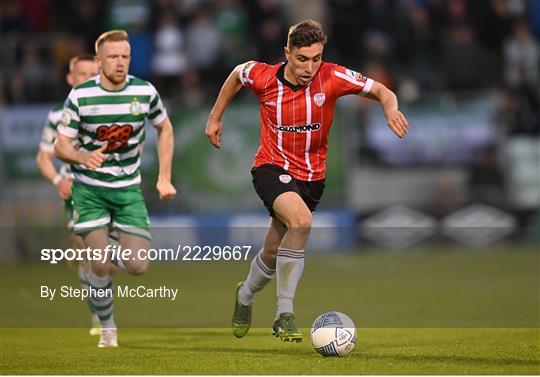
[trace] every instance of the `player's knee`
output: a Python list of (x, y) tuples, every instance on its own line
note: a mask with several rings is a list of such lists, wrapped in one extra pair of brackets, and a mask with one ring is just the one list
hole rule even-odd
[(287, 228), (292, 229), (290, 228), (295, 229), (308, 231), (311, 229), (312, 223), (312, 214), (308, 212), (303, 212), (294, 215), (286, 222)]
[(110, 263), (101, 263), (101, 261), (97, 262), (99, 263), (92, 263), (92, 271), (95, 276), (100, 277), (104, 277), (110, 274)]
[(147, 271), (149, 266), (149, 262), (145, 260), (146, 261), (141, 261), (138, 263), (134, 265), (129, 266), (128, 271), (131, 275), (138, 276), (142, 275), (143, 274)]
[(86, 248), (84, 241), (82, 237), (71, 232), (69, 237), (72, 246), (77, 249), (82, 249)]

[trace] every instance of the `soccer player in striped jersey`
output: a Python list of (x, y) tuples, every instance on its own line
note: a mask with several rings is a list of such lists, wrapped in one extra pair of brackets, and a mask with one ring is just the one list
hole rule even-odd
[[(145, 137), (145, 118), (156, 129), (159, 172), (156, 188), (161, 200), (173, 199), (177, 192), (171, 182), (171, 169), (174, 143), (172, 125), (158, 93), (152, 84), (128, 74), (131, 52), (127, 33), (122, 30), (113, 30), (100, 35), (95, 44), (99, 75), (73, 89), (67, 99), (59, 127), (55, 150), (57, 156), (63, 160), (70, 163), (74, 178), (72, 193), (74, 206), (77, 216), (74, 226), (75, 233), (82, 236), (86, 245), (92, 249), (105, 251), (109, 240), (107, 229), (110, 225), (119, 232), (119, 242), (123, 249), (129, 249), (134, 252), (123, 262), (128, 273), (139, 276), (147, 270), (149, 263), (145, 256), (150, 246), (150, 237), (148, 213), (140, 188), (140, 149)], [(110, 255), (105, 255), (99, 260), (93, 260), (88, 279), (91, 288), (100, 293), (90, 299), (101, 321), (102, 329), (98, 347), (117, 347), (117, 329), (113, 314), (112, 281), (110, 275)], [(76, 138), (81, 146), (76, 150), (71, 143)]]
[[(41, 140), (36, 158), (37, 167), (43, 177), (56, 186), (58, 195), (64, 202), (65, 213), (68, 220), (67, 226), (70, 234), (70, 241), (73, 247), (79, 249), (84, 249), (85, 245), (81, 237), (73, 232), (74, 214), (71, 194), (72, 182), (72, 178), (69, 164), (62, 163), (58, 172), (54, 164), (54, 144), (57, 134), (57, 128), (63, 112), (63, 106), (61, 105), (51, 110), (48, 114), (47, 121), (43, 130)], [(98, 73), (98, 66), (92, 55), (78, 55), (70, 59), (69, 64), (69, 71), (66, 77), (67, 83), (72, 87), (80, 85)], [(90, 335), (99, 335), (101, 326), (97, 315), (90, 304), (91, 320), (92, 326), (89, 331)], [(80, 263), (78, 267), (79, 271), (79, 277), (82, 288), (87, 289), (88, 287), (87, 283), (84, 279), (84, 264)]]
[(325, 172), (329, 133), (336, 101), (341, 96), (355, 94), (380, 102), (389, 127), (399, 138), (406, 137), (409, 123), (398, 109), (398, 102), (394, 93), (381, 84), (359, 73), (336, 64), (322, 61), (323, 51), (327, 39), (320, 24), (312, 20), (307, 20), (290, 27), (287, 44), (284, 49), (286, 62), (274, 65), (250, 61), (236, 67), (226, 80), (211, 111), (206, 128), (206, 134), (212, 144), (217, 148), (221, 147), (222, 115), (232, 99), (243, 86), (252, 90), (260, 101), (260, 146), (256, 154), (252, 171), (254, 187), (270, 214), (271, 219), (262, 250), (254, 257), (247, 279), (237, 285), (235, 308), (232, 320), (233, 334), (238, 337), (244, 337), (250, 328), (254, 297), (275, 275), (277, 280), (277, 305), (276, 318), (272, 327), (275, 335), (284, 341), (301, 341), (303, 336), (295, 324), (293, 304), (296, 288), (304, 267), (305, 246), (312, 226), (312, 214), (319, 202), (325, 186)]

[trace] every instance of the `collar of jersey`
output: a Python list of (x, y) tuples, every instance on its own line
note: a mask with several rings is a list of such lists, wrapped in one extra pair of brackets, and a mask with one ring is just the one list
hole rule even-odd
[(286, 79), (284, 75), (284, 70), (287, 63), (285, 61), (285, 63), (281, 65), (276, 73), (276, 75), (277, 79), (292, 90), (297, 91), (301, 89), (305, 89), (305, 88), (310, 86), (311, 85), (311, 81), (306, 86), (298, 85), (293, 84), (287, 80)]
[(99, 75), (96, 76), (96, 81), (101, 89), (108, 92), (120, 92), (126, 89), (128, 85), (130, 78), (130, 74), (126, 75), (125, 84), (125, 86), (120, 89), (114, 90), (108, 89), (104, 87), (101, 83), (101, 79), (100, 81), (101, 76)]

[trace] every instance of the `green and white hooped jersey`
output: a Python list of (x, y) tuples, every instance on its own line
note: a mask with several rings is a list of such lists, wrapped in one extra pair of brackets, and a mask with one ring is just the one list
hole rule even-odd
[(154, 126), (166, 120), (167, 114), (160, 97), (154, 86), (148, 82), (130, 75), (126, 79), (126, 85), (123, 89), (116, 91), (107, 90), (100, 85), (99, 75), (73, 89), (67, 98), (58, 130), (63, 136), (79, 139), (81, 151), (89, 152), (98, 149), (106, 143), (108, 148), (103, 152), (109, 156), (100, 168), (93, 170), (81, 165), (71, 165), (74, 181), (89, 185), (113, 188), (127, 187), (141, 182), (140, 171), (140, 147), (145, 138), (144, 122), (146, 118)]
[[(64, 109), (63, 104), (52, 109), (48, 114), (46, 123), (43, 129), (39, 147), (42, 150), (49, 153), (54, 153), (54, 145), (56, 138), (58, 125), (62, 117)], [(70, 165), (66, 163), (62, 162), (59, 172), (62, 176), (70, 176)], [(74, 139), (73, 145), (77, 147), (78, 142)]]

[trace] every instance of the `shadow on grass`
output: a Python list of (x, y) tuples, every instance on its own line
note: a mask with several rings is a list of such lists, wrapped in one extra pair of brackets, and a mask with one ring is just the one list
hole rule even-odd
[(265, 355), (274, 355), (295, 356), (313, 353), (315, 356), (315, 351), (306, 353), (304, 349), (295, 350), (295, 355), (291, 354), (291, 349), (260, 348), (252, 348), (240, 347), (236, 348), (232, 347), (211, 347), (203, 346), (199, 348), (191, 346), (189, 348), (170, 346), (142, 345), (138, 345), (126, 343), (123, 343), (121, 347), (131, 349), (166, 351), (187, 352), (192, 353), (210, 353), (214, 354), (221, 353), (237, 353), (242, 354)]

